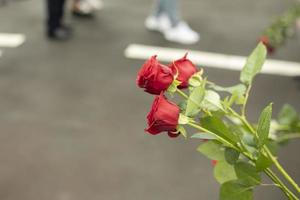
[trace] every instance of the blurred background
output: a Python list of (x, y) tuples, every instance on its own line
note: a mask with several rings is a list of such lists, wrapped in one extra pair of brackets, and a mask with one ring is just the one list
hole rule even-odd
[[(96, 12), (94, 18), (89, 20), (71, 17), (69, 1), (64, 19), (74, 27), (73, 37), (69, 41), (60, 42), (49, 40), (45, 35), (45, 2), (41, 0), (7, 0), (0, 7), (0, 33), (11, 34), (19, 34), (15, 42), (23, 45), (8, 45), (0, 41), (0, 128), (0, 200), (97, 200), (101, 199), (114, 200), (131, 200), (135, 199), (152, 200), (156, 199), (173, 200), (213, 200), (218, 199), (218, 185), (213, 176), (213, 167), (208, 159), (195, 151), (200, 141), (168, 138), (165, 133), (155, 137), (143, 132), (146, 125), (145, 118), (153, 98), (136, 87), (135, 82), (137, 72), (145, 60), (125, 58), (124, 51), (132, 43), (147, 45), (246, 56), (252, 51), (264, 29), (269, 26), (274, 19), (295, 2), (291, 0), (262, 0), (258, 1), (238, 0), (182, 0), (180, 8), (183, 17), (195, 31), (201, 34), (200, 41), (192, 45), (185, 45), (166, 41), (161, 34), (147, 30), (143, 24), (153, 5), (152, 0), (104, 0), (102, 9)], [(277, 113), (284, 103), (289, 103), (300, 112), (300, 81), (288, 76), (261, 74), (256, 78), (247, 110), (251, 120), (256, 121), (260, 112), (270, 101), (274, 102), (274, 113)], [(284, 166), (297, 182), (300, 182), (300, 140), (294, 140), (280, 150), (279, 157)], [(300, 36), (288, 41), (269, 58), (300, 63)], [(238, 82), (239, 72), (226, 69), (203, 67), (209, 79), (218, 83), (229, 86)], [(255, 192), (255, 199), (267, 199), (280, 200), (285, 199), (276, 187), (258, 188)]]

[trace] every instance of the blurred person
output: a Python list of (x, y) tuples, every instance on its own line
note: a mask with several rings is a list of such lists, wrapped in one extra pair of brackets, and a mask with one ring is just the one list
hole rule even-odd
[(200, 37), (198, 33), (191, 29), (187, 23), (181, 19), (178, 9), (178, 0), (155, 0), (154, 10), (150, 16), (148, 16), (145, 22), (145, 25), (148, 30), (157, 31), (161, 32), (166, 40), (183, 44), (193, 44), (199, 41)]
[[(63, 23), (64, 10), (65, 4), (65, 0), (47, 0), (47, 35), (49, 39), (62, 40), (66, 40), (70, 38), (72, 31), (71, 27)], [(100, 0), (74, 0), (73, 9), (73, 14), (80, 17), (84, 17), (91, 16), (94, 11), (102, 8), (102, 1)]]
[(94, 16), (94, 12), (97, 10), (100, 10), (103, 6), (103, 2), (100, 0), (74, 0), (73, 8), (72, 13), (74, 16), (86, 18), (90, 18)]
[(71, 28), (63, 23), (63, 19), (64, 11), (65, 0), (47, 0), (47, 35), (49, 39), (64, 40), (68, 39), (70, 37), (71, 33)]

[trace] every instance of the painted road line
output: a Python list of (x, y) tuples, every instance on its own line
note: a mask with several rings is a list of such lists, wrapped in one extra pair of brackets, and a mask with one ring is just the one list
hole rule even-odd
[(16, 34), (4, 33), (0, 33), (0, 47), (8, 47), (12, 48), (17, 47), (21, 45), (25, 42), (26, 38), (24, 34)]
[[(165, 62), (170, 62), (176, 59), (180, 58), (187, 52), (189, 53), (189, 57), (195, 64), (206, 67), (225, 69), (239, 71), (243, 68), (247, 57), (240, 56), (215, 53), (206, 52), (181, 49), (167, 48), (164, 47), (150, 46), (138, 44), (130, 44), (125, 50), (125, 56), (129, 58), (138, 59), (147, 59), (153, 55), (158, 55), (158, 60)], [(278, 60), (274, 60), (268, 59), (264, 65), (261, 73), (268, 74), (272, 74), (286, 76), (300, 76), (300, 63)]]

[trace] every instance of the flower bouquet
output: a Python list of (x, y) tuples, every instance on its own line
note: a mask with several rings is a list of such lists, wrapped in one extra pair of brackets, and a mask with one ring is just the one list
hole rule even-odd
[[(247, 118), (246, 107), (253, 79), (261, 70), (265, 60), (267, 52), (265, 45), (260, 43), (248, 58), (240, 75), (240, 83), (230, 87), (223, 87), (209, 81), (204, 75), (203, 69), (198, 69), (186, 56), (171, 63), (167, 66), (160, 63), (155, 55), (146, 61), (139, 72), (137, 78), (137, 85), (149, 93), (155, 96), (151, 109), (147, 117), (148, 125), (145, 131), (154, 135), (166, 132), (170, 138), (180, 137), (198, 139), (201, 145), (196, 149), (210, 159), (214, 165), (214, 175), (220, 186), (219, 199), (224, 200), (253, 200), (253, 189), (258, 186), (271, 186), (278, 187), (285, 195), (287, 199), (295, 200), (299, 199), (300, 188), (279, 162), (276, 156), (276, 147), (286, 143), (290, 138), (300, 138), (300, 118), (291, 106), (285, 105), (279, 114), (277, 119), (272, 119), (272, 103), (266, 106), (261, 113), (257, 123), (250, 123)], [(267, 175), (273, 183), (262, 183), (262, 174)], [(182, 97), (180, 101), (175, 102), (174, 95)], [(195, 129), (196, 133), (188, 134), (187, 127), (191, 130)]]
[(296, 29), (295, 26), (298, 19), (299, 21), (300, 15), (300, 3), (296, 3), (295, 5), (288, 9), (285, 13), (280, 16), (265, 30), (264, 31), (263, 36), (262, 36), (258, 39), (267, 46), (268, 53), (272, 54), (275, 50), (284, 44), (288, 38), (291, 38), (295, 36)]

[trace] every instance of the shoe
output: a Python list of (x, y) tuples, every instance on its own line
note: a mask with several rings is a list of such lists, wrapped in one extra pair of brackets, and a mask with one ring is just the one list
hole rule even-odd
[(67, 24), (64, 23), (60, 25), (61, 28), (66, 30), (67, 31), (71, 33), (73, 33), (73, 27)]
[(67, 26), (63, 25), (65, 26), (62, 26), (53, 30), (49, 30), (47, 33), (48, 38), (52, 40), (63, 41), (70, 39), (72, 34), (72, 30), (71, 27)]
[(171, 23), (168, 17), (164, 14), (163, 14), (159, 16), (149, 16), (145, 21), (145, 27), (149, 30), (153, 31), (157, 31), (163, 33), (167, 30), (171, 28)]
[(103, 7), (103, 1), (101, 0), (84, 0), (87, 1), (94, 10), (101, 10)]
[(89, 18), (94, 18), (94, 13), (92, 12), (89, 13), (80, 11), (78, 10), (73, 9), (72, 11), (72, 15), (75, 17), (82, 18), (91, 19)]
[(93, 10), (94, 11), (92, 4), (91, 6), (87, 0), (79, 0), (81, 1), (76, 1), (73, 6), (72, 13), (73, 16), (81, 18), (93, 18), (94, 16)]
[(164, 35), (165, 39), (172, 42), (176, 42), (182, 44), (194, 44), (198, 42), (200, 38), (200, 35), (196, 32), (190, 28), (186, 22), (181, 21), (174, 27), (169, 28), (169, 29), (164, 31)]

